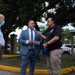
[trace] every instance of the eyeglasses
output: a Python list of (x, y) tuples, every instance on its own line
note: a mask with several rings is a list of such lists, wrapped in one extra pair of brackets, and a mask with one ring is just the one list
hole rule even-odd
[(34, 23), (29, 23), (32, 24), (36, 24)]

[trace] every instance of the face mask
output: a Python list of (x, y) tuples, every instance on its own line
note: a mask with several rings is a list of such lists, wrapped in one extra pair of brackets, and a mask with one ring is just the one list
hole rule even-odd
[(0, 27), (4, 25), (5, 23), (5, 21), (3, 20), (0, 25)]

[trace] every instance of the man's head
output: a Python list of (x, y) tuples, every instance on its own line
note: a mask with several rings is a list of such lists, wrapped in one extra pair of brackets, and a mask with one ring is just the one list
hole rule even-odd
[(5, 21), (5, 16), (2, 14), (0, 14), (0, 22), (1, 24), (4, 19)]
[(28, 22), (28, 26), (30, 29), (34, 29), (35, 28), (35, 24), (34, 20), (29, 20)]
[(53, 27), (55, 24), (55, 18), (49, 17), (51, 18), (48, 18), (47, 22), (50, 27)]

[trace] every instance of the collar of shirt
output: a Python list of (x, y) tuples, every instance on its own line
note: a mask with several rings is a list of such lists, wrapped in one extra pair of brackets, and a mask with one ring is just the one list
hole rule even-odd
[[(32, 31), (37, 30), (35, 28), (33, 29), (32, 30)], [(30, 30), (32, 29), (28, 28), (28, 30)]]
[[(31, 30), (32, 29), (28, 28), (29, 35), (29, 39), (31, 39)], [(33, 34), (33, 42), (35, 39), (35, 29), (32, 30)]]

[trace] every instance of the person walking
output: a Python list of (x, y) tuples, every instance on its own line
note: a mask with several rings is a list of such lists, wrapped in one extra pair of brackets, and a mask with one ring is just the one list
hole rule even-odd
[(28, 29), (22, 31), (22, 32), (19, 38), (19, 42), (23, 45), (22, 46), (20, 50), (20, 54), (22, 55), (22, 62), (21, 71), (20, 75), (26, 75), (26, 69), (28, 61), (29, 59), (30, 61), (30, 70), (29, 75), (34, 75), (34, 70), (36, 61), (39, 54), (40, 45), (42, 41), (41, 37), (38, 35), (36, 30), (35, 29), (35, 24), (34, 20), (30, 20), (28, 23)]
[(51, 17), (50, 18), (49, 17), (47, 21), (49, 26), (49, 30), (47, 36), (47, 37), (43, 35), (39, 32), (38, 33), (42, 38), (46, 40), (46, 44), (45, 42), (43, 45), (45, 49), (47, 47), (49, 51), (49, 55), (47, 57), (47, 67), (50, 74), (51, 75), (60, 75), (61, 63), (61, 48), (62, 44), (61, 40), (62, 34), (62, 30), (60, 26), (58, 25), (56, 25), (56, 23), (55, 18)]

